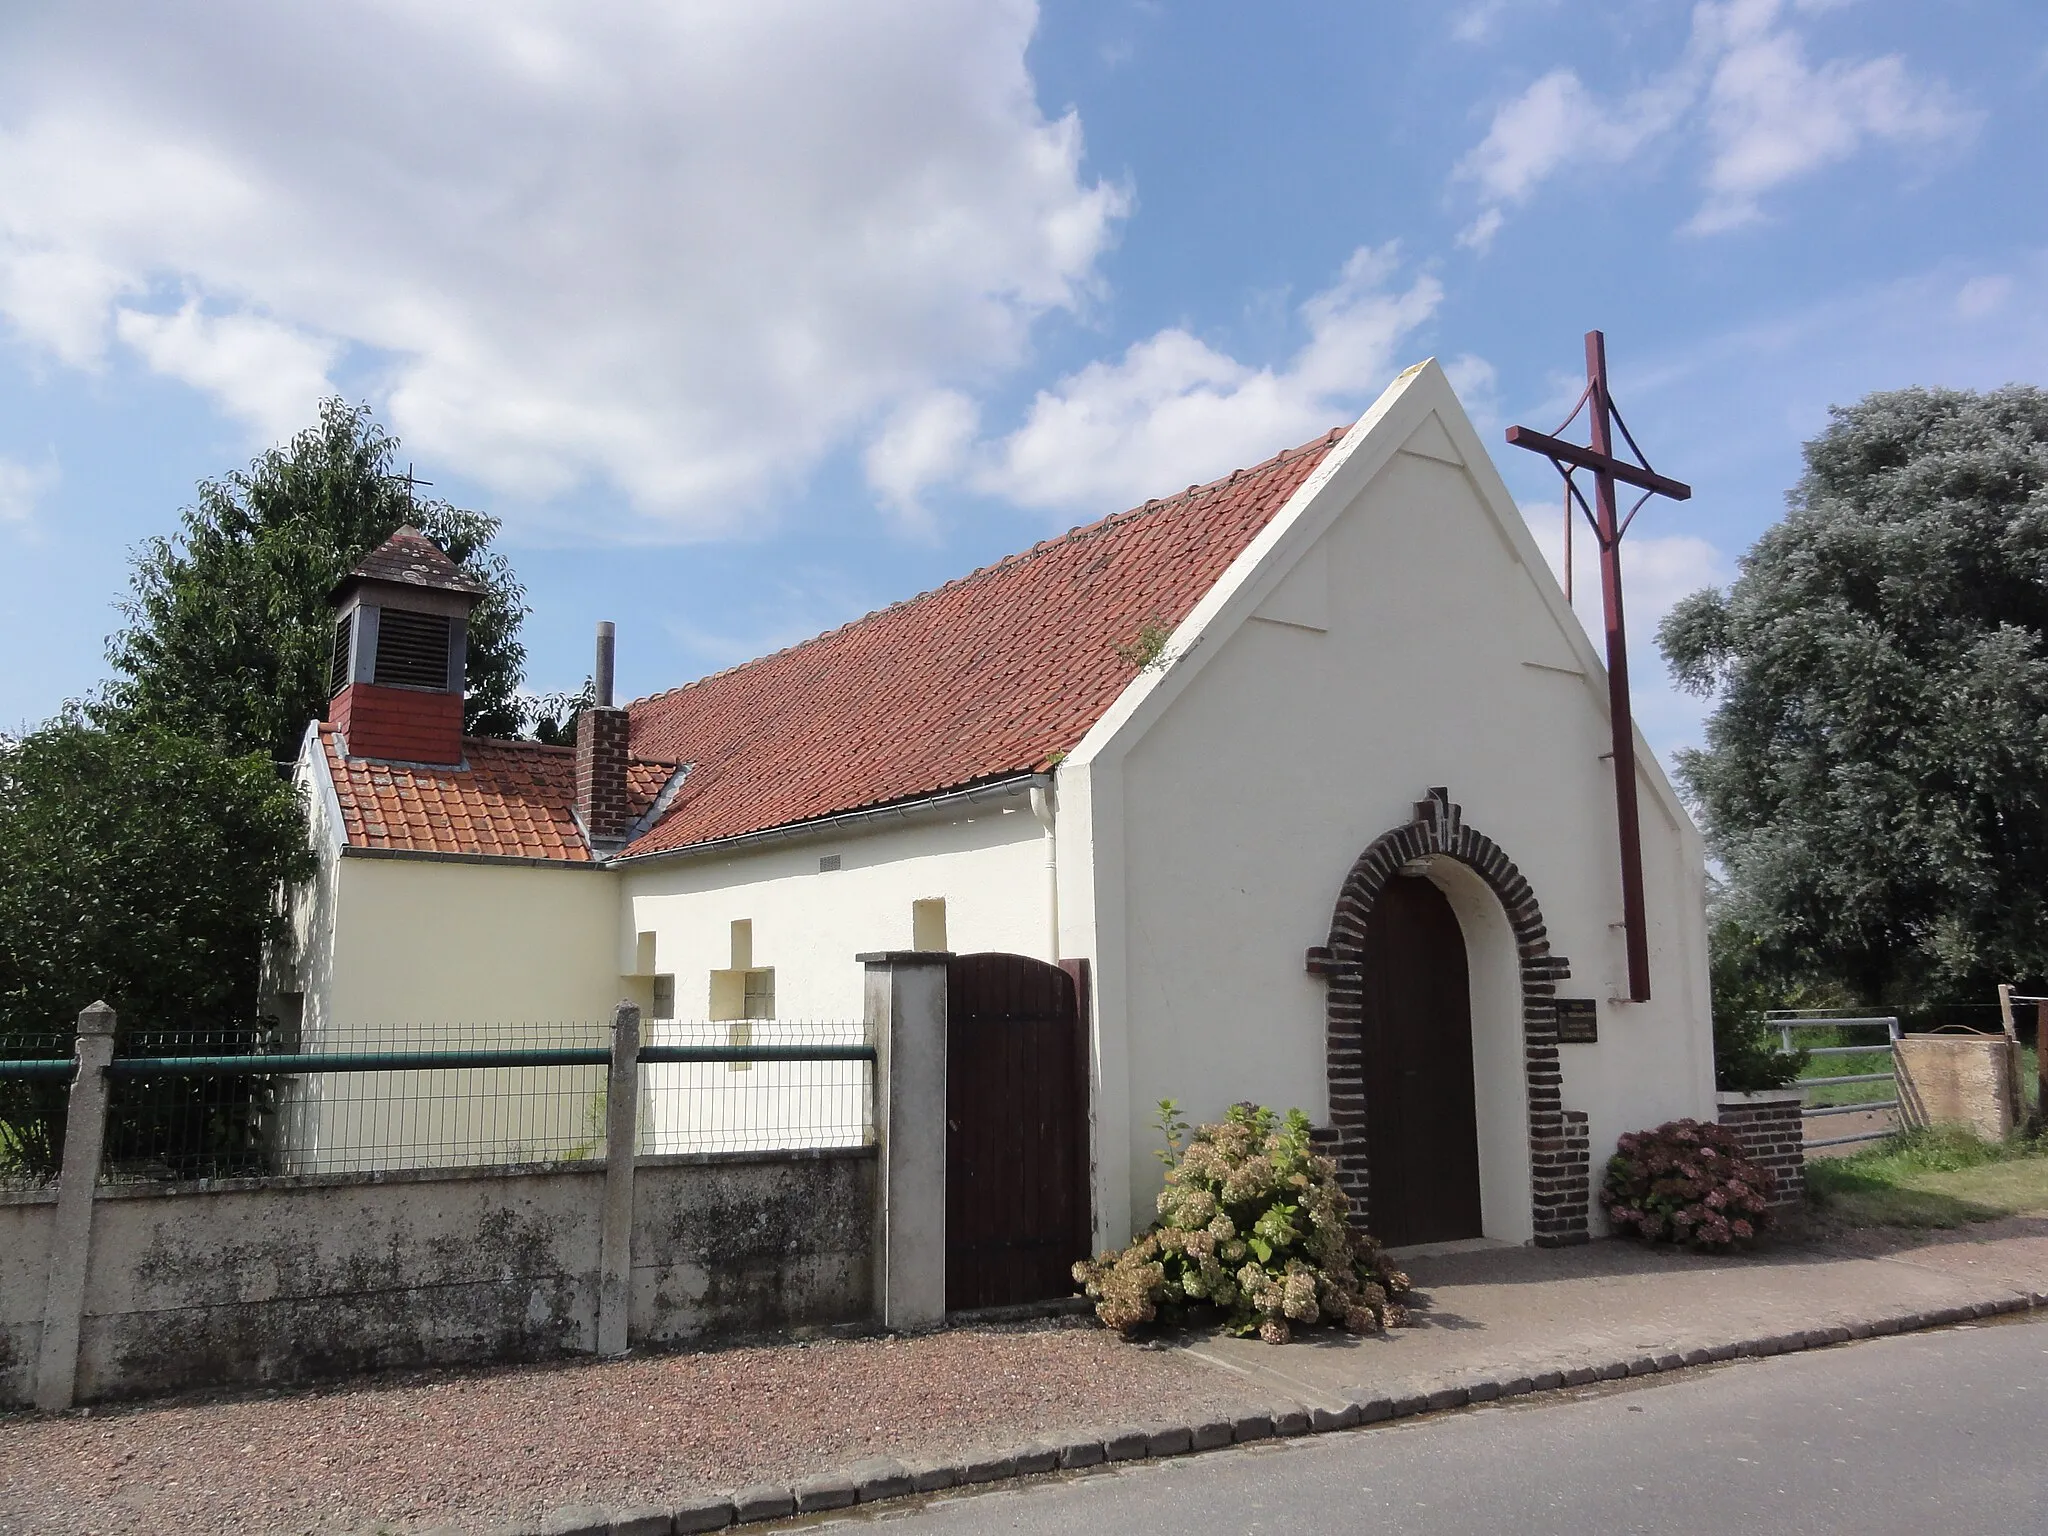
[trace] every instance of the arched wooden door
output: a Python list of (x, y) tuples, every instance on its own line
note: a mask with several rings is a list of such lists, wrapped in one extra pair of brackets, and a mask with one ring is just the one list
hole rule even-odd
[(1388, 1245), (1444, 1241), (1482, 1236), (1469, 978), (1463, 934), (1446, 896), (1425, 876), (1389, 879), (1370, 911), (1363, 940), (1362, 1044), (1369, 1181), (1368, 1227)]
[(1011, 953), (958, 955), (949, 962), (947, 1072), (948, 1141), (946, 1290), (948, 1310), (967, 1310), (1052, 1299), (1074, 1293), (1070, 1265), (1087, 1254), (1090, 1238), (1088, 1179), (1088, 1106), (1085, 1043), (1073, 978), (1057, 966)]

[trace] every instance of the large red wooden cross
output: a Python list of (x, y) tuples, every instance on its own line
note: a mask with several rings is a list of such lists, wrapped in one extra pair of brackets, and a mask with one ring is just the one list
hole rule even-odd
[[(1564, 476), (1566, 503), (1566, 588), (1570, 596), (1570, 513), (1574, 502), (1593, 526), (1600, 557), (1625, 938), (1630, 999), (1647, 1002), (1651, 996), (1640, 840), (1634, 732), (1630, 702), (1619, 551), (1621, 538), (1644, 503), (1655, 493), (1682, 501), (1690, 498), (1690, 486), (1655, 473), (1613, 403), (1608, 386), (1604, 334), (1596, 329), (1585, 336), (1587, 385), (1570, 415), (1554, 434), (1542, 434), (1520, 425), (1507, 429), (1507, 443), (1546, 455)], [(1584, 447), (1564, 440), (1559, 435), (1589, 406), (1590, 444)], [(1617, 514), (1617, 481), (1644, 492), (1625, 517)], [(1581, 468), (1592, 474), (1595, 496), (1590, 506), (1573, 477)], [(1636, 459), (1619, 458), (1614, 452), (1613, 433), (1617, 427)]]

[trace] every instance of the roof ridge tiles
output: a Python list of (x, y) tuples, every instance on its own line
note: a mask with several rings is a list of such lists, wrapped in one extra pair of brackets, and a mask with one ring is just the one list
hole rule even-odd
[(816, 646), (887, 613), (905, 609), (1042, 555), (1046, 551), (1095, 537), (1138, 516), (1190, 500), (1202, 491), (1235, 485), (1239, 480), (1308, 453), (1325, 451), (1349, 429), (1339, 425), (1298, 446), (1277, 452), (1267, 459), (1206, 482), (1194, 483), (1167, 498), (1152, 498), (1141, 504), (1076, 526), (935, 586), (868, 612), (808, 638), (746, 660), (679, 685), (630, 700), (627, 709), (666, 699), (757, 665)]

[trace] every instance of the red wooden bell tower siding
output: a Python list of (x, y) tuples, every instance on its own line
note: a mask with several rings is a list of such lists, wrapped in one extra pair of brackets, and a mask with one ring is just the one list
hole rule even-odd
[(339, 730), (350, 757), (441, 765), (461, 763), (467, 619), (484, 589), (417, 530), (405, 526), (365, 558), (331, 592), (336, 618), (328, 720)]

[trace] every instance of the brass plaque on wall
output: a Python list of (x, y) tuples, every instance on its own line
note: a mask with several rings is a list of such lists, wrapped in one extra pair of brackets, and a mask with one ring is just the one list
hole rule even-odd
[(1556, 1002), (1559, 1043), (1597, 1043), (1597, 1005), (1593, 998), (1558, 998)]

